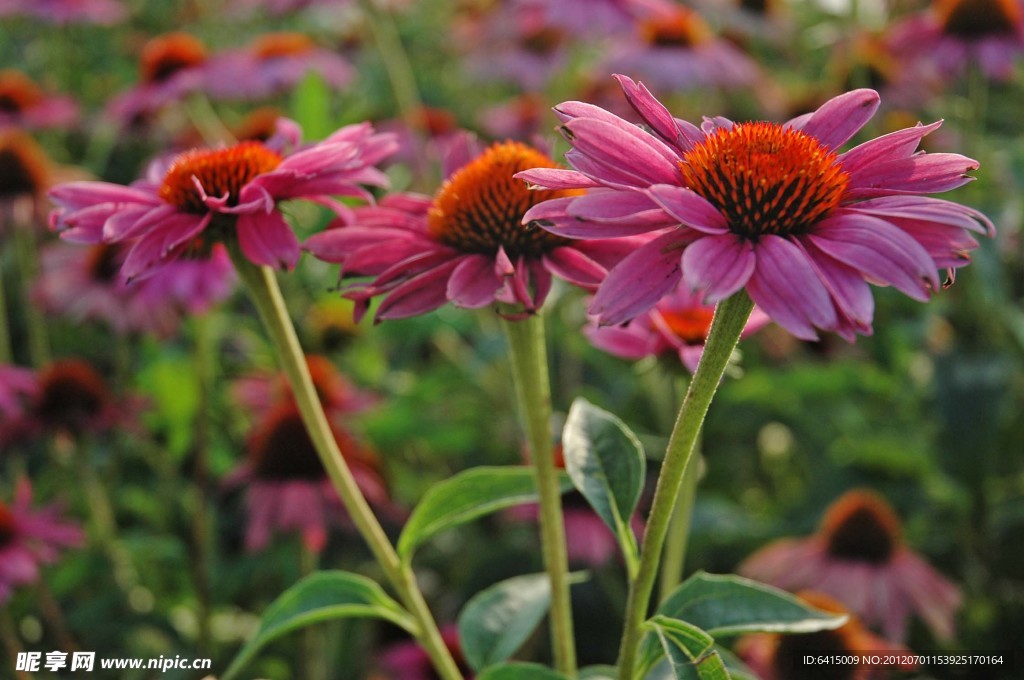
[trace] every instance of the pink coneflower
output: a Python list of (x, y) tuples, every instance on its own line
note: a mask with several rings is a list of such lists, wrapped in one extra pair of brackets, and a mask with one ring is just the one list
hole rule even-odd
[(190, 93), (201, 89), (208, 82), (204, 68), (208, 58), (206, 46), (197, 38), (185, 32), (172, 32), (152, 38), (142, 48), (139, 64), (139, 82), (132, 88), (113, 99), (107, 109), (108, 115), (123, 125), (135, 124), (144, 120), (171, 102), (178, 101)]
[(183, 314), (201, 314), (230, 295), (234, 287), (235, 275), (229, 256), (222, 245), (216, 244), (203, 256), (178, 259), (144, 280), (128, 283), (120, 270), (130, 244), (98, 244), (85, 248), (57, 243), (45, 248), (41, 254), (41, 268), (33, 290), (33, 299), (46, 313), (78, 321), (97, 320), (107, 324), (118, 333), (140, 332), (168, 336), (178, 328)]
[(661, 0), (513, 0), (515, 5), (524, 8), (534, 8), (542, 11), (545, 23), (565, 30), (576, 36), (585, 38), (604, 33), (620, 33), (627, 28), (637, 8), (644, 8), (657, 3)]
[[(378, 658), (378, 664), (384, 673), (382, 680), (434, 680), (439, 677), (426, 651), (413, 639), (394, 643), (383, 649)], [(462, 675), (470, 680), (475, 676), (462, 655), (457, 628), (453, 625), (447, 625), (440, 630), (442, 639), (454, 659)], [(376, 674), (373, 679), (378, 680)]]
[(125, 8), (116, 0), (0, 0), (0, 17), (16, 15), (27, 15), (46, 22), (56, 24), (86, 23), (106, 25), (115, 23), (125, 16)]
[(0, 70), (0, 128), (15, 127), (30, 130), (66, 127), (73, 125), (78, 116), (78, 106), (71, 97), (47, 94), (25, 74), (15, 69)]
[(752, 85), (760, 76), (753, 60), (733, 44), (717, 36), (697, 12), (681, 5), (669, 4), (644, 13), (636, 22), (637, 34), (632, 40), (624, 40), (609, 56), (602, 71), (616, 71), (634, 74), (645, 79), (659, 89), (674, 90), (716, 87), (725, 89)]
[(408, 317), (429, 312), (450, 301), (462, 308), (480, 308), (499, 302), (515, 306), (523, 313), (532, 313), (540, 307), (550, 290), (552, 272), (572, 283), (592, 290), (605, 275), (607, 266), (623, 256), (635, 244), (615, 241), (576, 242), (520, 224), (529, 207), (547, 199), (570, 195), (562, 191), (532, 192), (512, 177), (516, 172), (534, 166), (554, 167), (553, 162), (541, 152), (518, 142), (497, 143), (450, 175), (434, 198), (417, 194), (390, 195), (377, 206), (355, 209), (350, 223), (313, 236), (304, 245), (316, 258), (341, 263), (343, 276), (376, 276), (372, 282), (350, 288), (347, 295), (358, 301), (359, 314), (364, 313), (371, 296), (385, 296), (375, 316), (378, 320)]
[(269, 15), (274, 17), (297, 12), (312, 7), (328, 5), (335, 9), (345, 4), (348, 0), (230, 0), (228, 7), (229, 12), (239, 14), (248, 14), (262, 9)]
[[(280, 202), (301, 197), (342, 211), (346, 209), (332, 199), (332, 195), (368, 196), (361, 184), (384, 186), (387, 178), (373, 165), (395, 150), (392, 137), (375, 133), (369, 123), (344, 127), (322, 142), (285, 154), (276, 143), (242, 142), (225, 148), (191, 150), (174, 157), (161, 181), (144, 181), (128, 187), (102, 182), (75, 182), (56, 187), (50, 195), (59, 208), (51, 217), (51, 224), (73, 241), (133, 242), (121, 270), (128, 280), (146, 276), (200, 246), (235, 239), (244, 255), (255, 264), (292, 269), (300, 257), (299, 243), (280, 210)], [(282, 123), (297, 135), (294, 123)]]
[(887, 502), (872, 492), (857, 489), (844, 495), (828, 508), (818, 533), (808, 538), (779, 540), (765, 547), (747, 559), (739, 568), (739, 572), (750, 577), (791, 591), (809, 589), (820, 591), (836, 598), (870, 624), (880, 626), (886, 636), (898, 640), (905, 639), (907, 623), (912, 613), (920, 615), (935, 635), (941, 638), (951, 638), (954, 630), (953, 617), (961, 602), (959, 590), (903, 543), (899, 520)]
[(327, 85), (334, 89), (341, 89), (350, 83), (354, 74), (353, 68), (345, 58), (335, 52), (320, 47), (308, 36), (298, 33), (270, 33), (262, 35), (243, 49), (225, 51), (212, 56), (206, 67), (206, 91), (216, 98), (233, 99), (262, 99), (290, 90), (310, 72), (318, 73)]
[[(911, 651), (902, 645), (876, 636), (863, 627), (857, 617), (851, 615), (848, 622), (836, 629), (796, 635), (756, 634), (746, 636), (737, 641), (735, 651), (762, 680), (879, 680), (887, 675), (886, 668), (898, 667), (903, 670), (915, 670), (916, 664), (906, 662), (883, 665), (882, 659), (887, 656), (894, 658), (908, 658)], [(798, 593), (799, 598), (815, 608), (835, 614), (850, 615), (847, 609), (827, 595), (811, 591)], [(823, 664), (810, 664), (805, 662), (804, 655), (831, 655), (835, 663)], [(877, 657), (880, 663), (871, 663)]]
[[(229, 486), (244, 485), (248, 520), (245, 542), (248, 550), (257, 551), (265, 547), (275, 531), (299, 533), (309, 550), (320, 551), (325, 546), (330, 526), (340, 522), (348, 516), (320, 461), (297, 407), (290, 402), (281, 402), (261, 415), (247, 442), (248, 460), (233, 472), (228, 479)], [(392, 512), (387, 488), (377, 470), (375, 456), (357, 443), (356, 439), (336, 423), (331, 423), (332, 432), (363, 494), (370, 503), (388, 512)]]
[(524, 141), (535, 139), (541, 131), (547, 129), (546, 121), (550, 110), (539, 95), (526, 93), (515, 97), (499, 105), (483, 109), (479, 116), (480, 124), (492, 137)]
[(890, 28), (888, 42), (898, 57), (932, 64), (942, 76), (953, 77), (963, 74), (970, 64), (975, 64), (992, 80), (1009, 80), (1012, 76), (1016, 59), (1024, 52), (1024, 15), (1018, 0), (934, 0), (930, 9), (910, 17)]
[(542, 90), (551, 77), (563, 69), (568, 58), (568, 35), (565, 30), (546, 22), (543, 8), (536, 6), (520, 6), (509, 4), (500, 7), (488, 16), (484, 25), (477, 27), (471, 34), (474, 44), (470, 58), (466, 60), (471, 70), (487, 82), (499, 79), (515, 83), (521, 89), (533, 92)]
[(38, 581), (42, 565), (56, 562), (62, 549), (79, 546), (85, 537), (79, 527), (61, 519), (59, 507), (52, 506), (32, 510), (32, 489), (28, 480), (22, 477), (16, 485), (13, 501), (8, 505), (0, 500), (0, 605), (3, 605), (17, 587), (27, 585)]
[[(654, 307), (622, 326), (601, 326), (595, 317), (583, 331), (594, 346), (624, 359), (637, 360), (650, 356), (675, 355), (691, 373), (695, 371), (710, 330), (714, 307), (702, 303), (700, 295), (680, 286), (676, 290), (662, 298)], [(755, 307), (744, 329), (744, 336), (757, 331), (771, 320), (766, 315)]]
[(920, 194), (947, 191), (967, 183), (978, 162), (958, 154), (914, 153), (921, 139), (941, 124), (920, 125), (876, 138), (842, 154), (836, 151), (872, 117), (880, 102), (876, 91), (856, 90), (831, 99), (815, 111), (782, 124), (763, 122), (736, 123), (720, 117), (705, 119), (701, 128), (676, 118), (640, 84), (618, 75), (628, 100), (653, 131), (649, 133), (593, 105), (569, 101), (555, 108), (572, 148), (565, 156), (574, 170), (536, 169), (517, 176), (545, 189), (590, 189), (585, 196), (563, 198), (536, 206), (525, 218), (554, 235), (570, 238), (602, 238), (669, 229), (635, 251), (609, 273), (590, 307), (605, 325), (622, 323), (647, 310), (682, 280), (712, 305), (744, 288), (756, 304), (775, 321), (801, 339), (817, 339), (816, 328), (838, 333), (847, 339), (872, 332), (873, 300), (868, 283), (887, 284), (922, 302), (940, 287), (937, 269), (963, 267), (977, 244), (970, 231), (993, 234), (992, 224), (975, 209)]
[(13, 389), (0, 390), (0, 402), (7, 404), (0, 412), (0, 443), (7, 444), (45, 435), (76, 436), (86, 433), (99, 433), (132, 421), (131, 405), (118, 402), (111, 393), (105, 381), (92, 365), (81, 359), (60, 359), (29, 375), (9, 367), (4, 370), (18, 379)]

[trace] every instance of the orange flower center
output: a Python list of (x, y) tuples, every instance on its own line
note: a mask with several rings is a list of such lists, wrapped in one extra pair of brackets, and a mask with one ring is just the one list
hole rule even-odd
[(967, 40), (982, 38), (989, 35), (1005, 34), (1014, 32), (1016, 26), (1021, 20), (1021, 10), (1016, 0), (935, 0), (934, 7), (945, 32)]
[(864, 491), (853, 491), (844, 495), (829, 508), (822, 522), (821, 531), (828, 554), (837, 559), (880, 565), (889, 561), (900, 542), (901, 531), (899, 519), (886, 501), (872, 492)]
[(493, 145), (477, 158), (453, 174), (439, 190), (428, 213), (429, 233), (437, 240), (465, 252), (493, 254), (502, 246), (509, 255), (540, 255), (564, 244), (566, 240), (541, 229), (521, 225), (523, 215), (533, 206), (546, 200), (578, 193), (564, 191), (530, 190), (525, 183), (512, 177), (515, 173), (532, 168), (556, 168), (552, 160), (539, 151), (518, 142), (506, 142)]
[[(864, 680), (865, 667), (857, 663), (835, 664), (820, 667), (803, 663), (804, 654), (845, 656), (852, 658), (862, 651), (873, 651), (865, 648), (863, 630), (858, 620), (852, 616), (850, 621), (837, 629), (807, 634), (780, 636), (771, 662), (779, 680)], [(797, 594), (798, 598), (815, 608), (836, 614), (849, 614), (846, 608), (832, 598), (816, 592), (803, 591)]]
[(695, 345), (705, 343), (710, 329), (714, 312), (714, 308), (691, 308), (680, 310), (673, 310), (657, 309), (665, 324), (678, 338), (687, 344)]
[(706, 42), (712, 38), (711, 29), (697, 13), (686, 8), (680, 7), (670, 11), (663, 12), (644, 20), (640, 24), (640, 30), (642, 39), (651, 46), (660, 47), (676, 47), (691, 48)]
[(43, 94), (39, 87), (29, 78), (19, 71), (11, 69), (0, 71), (0, 112), (11, 113), (19, 113), (39, 103), (43, 99)]
[(838, 207), (850, 179), (838, 162), (836, 154), (808, 135), (773, 123), (755, 122), (734, 125), (730, 130), (718, 129), (685, 155), (680, 167), (685, 185), (720, 209), (726, 218), (731, 232), (752, 240), (767, 234), (785, 235), (803, 233)]
[(49, 163), (42, 149), (30, 138), (18, 133), (0, 134), (0, 198), (12, 198), (20, 196), (40, 194), (48, 185), (49, 171)]
[(264, 142), (272, 137), (277, 132), (277, 122), (282, 116), (281, 112), (273, 107), (261, 107), (248, 114), (233, 130), (236, 139), (244, 141), (257, 141)]
[(283, 57), (297, 56), (309, 53), (314, 49), (315, 43), (308, 36), (298, 33), (282, 32), (268, 34), (261, 37), (253, 43), (253, 51), (260, 60), (268, 60)]
[(282, 161), (282, 156), (258, 142), (248, 141), (227, 148), (213, 150), (199, 149), (183, 153), (176, 158), (168, 169), (159, 191), (160, 199), (189, 212), (203, 213), (208, 210), (203, 202), (194, 180), (198, 181), (208, 196), (218, 198), (227, 196), (229, 206), (237, 205), (241, 189), (257, 176), (274, 170)]
[(50, 428), (74, 432), (78, 432), (85, 428), (98, 416), (109, 402), (109, 395), (105, 382), (92, 366), (82, 360), (71, 359), (55, 362), (40, 374), (40, 393), (35, 406), (35, 414)]
[(10, 544), (14, 539), (16, 532), (14, 518), (13, 514), (6, 504), (0, 501), (0, 549)]
[(144, 46), (140, 60), (140, 76), (145, 83), (161, 83), (183, 69), (199, 65), (206, 61), (207, 53), (203, 44), (195, 37), (185, 33), (176, 32), (154, 38)]

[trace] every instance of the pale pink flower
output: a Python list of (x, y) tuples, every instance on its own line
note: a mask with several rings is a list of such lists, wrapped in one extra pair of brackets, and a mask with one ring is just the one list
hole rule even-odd
[(745, 560), (738, 570), (742, 575), (792, 591), (808, 589), (822, 592), (835, 598), (869, 624), (879, 626), (886, 636), (895, 640), (905, 640), (908, 620), (915, 614), (921, 617), (936, 636), (947, 640), (954, 634), (954, 615), (961, 603), (961, 595), (957, 587), (939, 574), (920, 556), (903, 543), (899, 519), (886, 501), (872, 491), (856, 490), (847, 493), (830, 506), (823, 519), (818, 534), (805, 538), (781, 539), (766, 546)]
[(114, 24), (121, 20), (127, 12), (119, 0), (0, 0), (0, 17), (24, 15), (49, 23), (58, 24), (87, 23), (105, 25)]
[(71, 97), (46, 93), (23, 72), (13, 69), (5, 69), (0, 72), (0, 128), (9, 127), (16, 127), (28, 130), (71, 127), (78, 118), (78, 106)]

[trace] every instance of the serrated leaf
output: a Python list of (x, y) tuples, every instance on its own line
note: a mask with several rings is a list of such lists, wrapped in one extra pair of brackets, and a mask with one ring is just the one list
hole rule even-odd
[(730, 680), (729, 674), (721, 658), (714, 647), (714, 639), (703, 630), (686, 622), (659, 615), (649, 620), (646, 625), (654, 631), (670, 664), (675, 680)]
[(493, 666), (477, 676), (477, 680), (569, 680), (568, 676), (539, 664), (531, 663), (512, 663), (499, 666)]
[(566, 469), (574, 485), (618, 538), (628, 564), (635, 564), (637, 551), (636, 541), (629, 523), (641, 495), (645, 476), (645, 460), (642, 446), (637, 438), (622, 421), (612, 414), (591, 404), (581, 397), (574, 401), (565, 424), (562, 440)]
[[(403, 560), (410, 560), (416, 548), (434, 535), (498, 510), (538, 500), (533, 470), (524, 466), (490, 467), (482, 466), (465, 471), (430, 488), (413, 511), (402, 532), (396, 549)], [(572, 487), (567, 479), (561, 479), (562, 492)]]
[(416, 624), (405, 610), (384, 592), (377, 583), (365, 577), (341, 571), (325, 571), (313, 574), (301, 580), (278, 597), (264, 612), (257, 634), (242, 647), (220, 680), (230, 680), (249, 662), (262, 647), (271, 641), (294, 630), (316, 623), (341, 618), (359, 618), (372, 617), (387, 620), (411, 632), (416, 630)]
[(729, 636), (752, 632), (807, 633), (837, 628), (846, 622), (847, 617), (821, 611), (801, 601), (791, 594), (777, 588), (735, 575), (716, 575), (698, 572), (681, 584), (658, 609), (659, 614), (691, 623), (713, 636)]

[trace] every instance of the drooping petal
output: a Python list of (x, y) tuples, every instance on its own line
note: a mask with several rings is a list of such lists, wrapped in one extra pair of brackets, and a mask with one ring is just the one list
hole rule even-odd
[(677, 163), (679, 158), (664, 142), (634, 126), (627, 130), (598, 119), (580, 118), (566, 123), (563, 129), (570, 139), (576, 151), (593, 158), (613, 163), (619, 168), (649, 183), (673, 183), (678, 177)]
[(817, 340), (816, 328), (831, 330), (837, 322), (835, 309), (828, 291), (817, 276), (806, 255), (799, 247), (778, 235), (763, 236), (755, 248), (756, 266), (747, 285), (747, 289), (753, 301), (776, 322), (799, 338), (807, 340)]
[(689, 245), (684, 252), (682, 261), (684, 281), (693, 290), (702, 292), (705, 302), (713, 304), (728, 297), (747, 284), (757, 263), (752, 243), (731, 233), (718, 236), (706, 236)]
[(244, 214), (237, 216), (236, 231), (239, 245), (243, 253), (251, 262), (276, 268), (293, 269), (301, 254), (299, 242), (291, 228), (277, 210), (267, 214), (258, 213)]
[(652, 240), (627, 257), (611, 270), (595, 296), (590, 308), (590, 313), (599, 316), (602, 325), (616, 325), (627, 321), (650, 308), (678, 284), (681, 278), (681, 261), (682, 249), (687, 243), (686, 237), (676, 232), (670, 232)]
[(458, 306), (473, 309), (483, 307), (493, 303), (495, 294), (502, 282), (494, 273), (494, 258), (483, 255), (472, 255), (463, 258), (453, 270), (447, 284), (447, 298)]
[(690, 189), (673, 185), (657, 184), (650, 187), (646, 193), (653, 200), (684, 225), (706, 233), (715, 234), (722, 234), (727, 231), (728, 223), (719, 209)]
[(450, 260), (409, 279), (389, 292), (377, 310), (375, 320), (394, 319), (415, 316), (435, 310), (448, 302), (447, 287), (448, 278), (459, 263), (457, 260)]
[(607, 274), (607, 269), (596, 262), (577, 249), (568, 247), (561, 247), (553, 250), (543, 256), (543, 261), (548, 270), (567, 281), (588, 290), (595, 290)]

